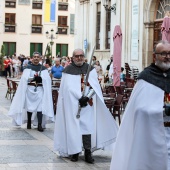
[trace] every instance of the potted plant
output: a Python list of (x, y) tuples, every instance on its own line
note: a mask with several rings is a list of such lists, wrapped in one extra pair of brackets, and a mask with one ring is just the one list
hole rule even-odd
[(4, 59), (5, 53), (5, 49), (4, 45), (1, 46), (0, 57), (0, 76), (3, 76), (4, 74)]

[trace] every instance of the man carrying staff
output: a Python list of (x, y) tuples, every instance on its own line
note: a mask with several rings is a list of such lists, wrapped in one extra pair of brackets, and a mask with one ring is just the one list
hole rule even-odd
[[(89, 65), (84, 62), (84, 53), (82, 49), (75, 49), (73, 52), (73, 62), (63, 70), (62, 76), (59, 93), (57, 108), (55, 127), (54, 134), (54, 145), (55, 149), (59, 152), (61, 156), (66, 157), (71, 156), (71, 161), (75, 162), (79, 160), (78, 159), (79, 154), (82, 150), (82, 143), (85, 150), (85, 161), (89, 163), (94, 163), (94, 160), (92, 156), (91, 152), (97, 149), (102, 148), (102, 149), (106, 146), (112, 144), (115, 140), (117, 133), (118, 128), (116, 123), (114, 119), (104, 103), (100, 85), (99, 86), (98, 77), (95, 69), (93, 68), (90, 70), (88, 69)], [(88, 86), (84, 86), (84, 82), (85, 78), (88, 74), (88, 70), (90, 71), (89, 77), (86, 84)], [(80, 107), (80, 119), (77, 115)], [(85, 92), (83, 96), (82, 95), (83, 89)]]
[(27, 122), (27, 129), (31, 129), (31, 123), (35, 124), (33, 125), (38, 125), (38, 131), (42, 132), (44, 127), (48, 120), (52, 120), (54, 119), (52, 99), (51, 86), (51, 79), (45, 67), (40, 64), (39, 65), (40, 57), (41, 56), (39, 52), (34, 52), (33, 55), (32, 64), (28, 65), (24, 71), (20, 81), (15, 95), (10, 108), (8, 115), (12, 117), (15, 125), (21, 125), (26, 122)]

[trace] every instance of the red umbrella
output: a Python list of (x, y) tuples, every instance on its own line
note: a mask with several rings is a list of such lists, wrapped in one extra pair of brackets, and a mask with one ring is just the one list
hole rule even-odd
[(120, 81), (121, 65), (121, 60), (122, 44), (122, 34), (121, 29), (119, 25), (116, 25), (114, 30), (113, 37), (114, 46), (113, 59), (113, 86), (120, 86)]
[(161, 26), (162, 30), (161, 28), (162, 34), (162, 40), (168, 40), (166, 41), (170, 42), (170, 18), (167, 16), (165, 16), (163, 20), (163, 22)]

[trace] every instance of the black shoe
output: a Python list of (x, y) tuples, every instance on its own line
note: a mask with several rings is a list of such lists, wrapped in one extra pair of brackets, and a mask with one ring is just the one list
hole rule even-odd
[(85, 155), (84, 153), (85, 157), (85, 161), (88, 163), (93, 164), (94, 163), (94, 159), (92, 157), (91, 150), (85, 149)]
[(73, 162), (77, 162), (78, 161), (79, 153), (72, 155), (71, 160)]
[(27, 123), (27, 129), (31, 129), (31, 123)]
[(42, 128), (41, 124), (38, 124), (38, 131), (43, 132), (43, 128)]

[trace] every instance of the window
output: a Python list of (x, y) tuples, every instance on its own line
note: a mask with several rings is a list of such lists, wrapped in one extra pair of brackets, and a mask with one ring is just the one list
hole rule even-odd
[(5, 13), (5, 32), (15, 32), (15, 14), (13, 13)]
[(5, 24), (8, 24), (15, 25), (15, 13), (5, 13)]
[(101, 3), (97, 3), (97, 16), (96, 29), (96, 49), (100, 49), (100, 25), (101, 11)]
[(32, 15), (32, 33), (42, 33), (42, 15)]
[(16, 53), (16, 42), (3, 42), (3, 44), (5, 47), (5, 55), (14, 55), (12, 54)]
[(34, 54), (32, 53), (36, 51), (42, 54), (42, 43), (30, 43), (30, 56), (31, 56)]
[(110, 49), (110, 29), (111, 15), (111, 11), (106, 11), (106, 33), (105, 46), (106, 49)]
[(68, 44), (56, 44), (56, 55), (57, 55), (61, 56), (59, 57), (68, 56)]
[(64, 11), (68, 11), (68, 4), (58, 4), (58, 10)]
[(42, 15), (32, 15), (32, 25), (40, 25), (38, 26), (42, 25)]
[(32, 7), (34, 9), (42, 9), (42, 2), (44, 1), (40, 0), (33, 0)]
[(63, 27), (63, 26), (67, 27), (67, 16), (58, 16), (58, 25), (59, 27)]
[(5, 3), (5, 7), (14, 8), (16, 7), (16, 0), (6, 0)]

